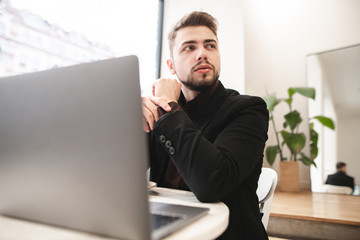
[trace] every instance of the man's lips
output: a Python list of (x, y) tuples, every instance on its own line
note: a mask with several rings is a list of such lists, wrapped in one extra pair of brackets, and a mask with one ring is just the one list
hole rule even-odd
[(205, 65), (203, 64), (195, 68), (194, 72), (202, 73), (206, 73), (212, 71), (212, 69), (213, 69), (211, 65)]

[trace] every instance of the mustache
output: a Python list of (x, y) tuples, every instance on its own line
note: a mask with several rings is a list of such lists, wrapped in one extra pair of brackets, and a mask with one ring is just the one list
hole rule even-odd
[(207, 61), (200, 61), (202, 62), (198, 62), (192, 67), (191, 71), (195, 71), (196, 68), (202, 64), (205, 64), (210, 65), (212, 69), (215, 69), (214, 65)]

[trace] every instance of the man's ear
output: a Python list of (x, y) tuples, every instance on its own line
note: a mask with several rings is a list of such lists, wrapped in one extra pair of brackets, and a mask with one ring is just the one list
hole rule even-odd
[(175, 68), (173, 63), (172, 59), (168, 59), (167, 62), (167, 64), (171, 74), (174, 74), (172, 75), (176, 74)]

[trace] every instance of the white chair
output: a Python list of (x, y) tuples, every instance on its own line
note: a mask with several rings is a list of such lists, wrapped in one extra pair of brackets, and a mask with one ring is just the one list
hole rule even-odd
[(351, 187), (341, 186), (331, 185), (329, 184), (325, 184), (324, 187), (324, 191), (325, 193), (342, 194), (348, 195), (352, 194), (353, 190)]
[(276, 186), (278, 178), (276, 171), (270, 168), (262, 168), (262, 171), (259, 178), (257, 192), (256, 191), (259, 201), (260, 212), (263, 216), (262, 217), (263, 226), (264, 224), (265, 229), (267, 229), (267, 227), (270, 215), (270, 210), (274, 193)]

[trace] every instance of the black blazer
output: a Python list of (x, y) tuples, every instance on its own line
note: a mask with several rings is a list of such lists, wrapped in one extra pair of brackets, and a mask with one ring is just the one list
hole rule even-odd
[(351, 187), (354, 191), (354, 178), (349, 176), (345, 173), (341, 171), (339, 171), (334, 174), (328, 175), (326, 182), (326, 184), (341, 186), (346, 186)]
[(162, 116), (156, 123), (150, 137), (151, 170), (150, 175), (151, 180), (157, 182), (159, 186), (165, 186), (163, 181), (170, 157), (186, 184), (199, 200), (203, 202), (211, 202), (222, 201), (227, 205), (230, 211), (229, 226), (220, 239), (244, 239), (255, 240), (268, 239), (267, 234), (262, 224), (259, 209), (258, 198), (256, 194), (257, 184), (261, 171), (264, 147), (267, 137), (269, 115), (265, 103), (261, 98), (242, 95), (235, 91), (226, 89), (220, 83), (207, 105), (203, 108), (195, 125), (184, 111), (172, 111)]

